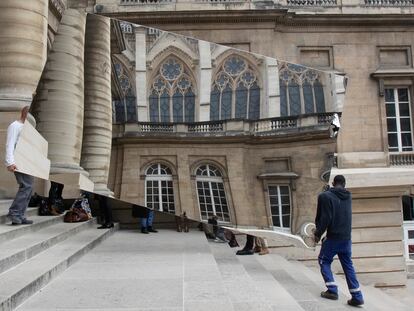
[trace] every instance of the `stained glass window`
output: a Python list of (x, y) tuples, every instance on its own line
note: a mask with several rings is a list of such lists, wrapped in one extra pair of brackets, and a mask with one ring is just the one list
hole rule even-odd
[(236, 118), (247, 119), (258, 119), (260, 116), (260, 88), (258, 82), (258, 76), (246, 60), (242, 57), (238, 55), (230, 55), (224, 62), (219, 69), (212, 87), (210, 99), (210, 120), (220, 120)]
[(164, 61), (161, 65), (157, 75), (154, 80), (151, 87), (149, 99), (150, 113), (150, 118), (151, 122), (194, 122), (195, 118), (195, 107), (196, 97), (193, 84), (189, 74), (182, 62), (176, 58), (171, 56)]
[(280, 79), (279, 83), (280, 89), (280, 110), (281, 116), (298, 115), (318, 112), (317, 113), (325, 112), (325, 104), (323, 84), (321, 82), (320, 74), (315, 70), (299, 65), (294, 64), (282, 63), (279, 69), (279, 75)]

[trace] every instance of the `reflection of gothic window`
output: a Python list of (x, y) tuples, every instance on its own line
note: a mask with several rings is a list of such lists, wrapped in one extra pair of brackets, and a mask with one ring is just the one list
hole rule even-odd
[(132, 122), (136, 122), (137, 120), (136, 99), (130, 79), (124, 67), (118, 60), (114, 59), (114, 68), (119, 84), (121, 90), (120, 95), (121, 98), (114, 100), (115, 120), (117, 123)]
[(236, 55), (232, 55), (226, 59), (219, 70), (213, 83), (210, 99), (210, 120), (219, 120), (235, 118), (250, 119), (258, 119), (260, 116), (260, 88), (257, 80), (257, 75), (254, 71), (242, 57)]
[(323, 86), (321, 82), (320, 74), (316, 71), (300, 65), (284, 63), (279, 69), (280, 85), (280, 106), (281, 116), (295, 115), (311, 113), (316, 113), (325, 112), (325, 103)]
[(181, 61), (174, 57), (169, 57), (162, 63), (152, 84), (151, 85), (149, 100), (150, 122), (194, 122), (195, 114), (195, 96), (193, 83), (188, 72)]

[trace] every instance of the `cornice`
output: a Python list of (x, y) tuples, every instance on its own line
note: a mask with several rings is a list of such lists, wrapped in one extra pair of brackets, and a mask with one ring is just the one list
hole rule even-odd
[(198, 11), (134, 12), (124, 12), (106, 13), (102, 15), (144, 25), (177, 24), (228, 23), (253, 22), (273, 22), (277, 31), (279, 27), (287, 27), (291, 26), (298, 27), (342, 26), (344, 27), (355, 26), (379, 26), (382, 28), (390, 26), (414, 26), (414, 14), (346, 14), (342, 13), (334, 14), (320, 14), (312, 12), (312, 14), (288, 12), (288, 9), (271, 9), (266, 10), (238, 10)]

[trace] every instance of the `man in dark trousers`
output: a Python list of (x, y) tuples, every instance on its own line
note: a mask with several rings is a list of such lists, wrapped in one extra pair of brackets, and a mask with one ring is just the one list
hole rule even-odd
[(318, 198), (317, 213), (315, 221), (316, 227), (314, 234), (315, 241), (318, 243), (325, 231), (327, 232), (326, 238), (323, 242), (318, 259), (324, 281), (327, 287), (327, 291), (321, 293), (321, 297), (334, 300), (338, 300), (338, 289), (331, 270), (331, 266), (334, 256), (337, 254), (345, 275), (349, 290), (352, 297), (347, 303), (352, 306), (360, 306), (364, 304), (363, 296), (358, 282), (351, 258), (351, 249), (352, 243), (351, 239), (352, 219), (352, 210), (351, 193), (345, 189), (345, 177), (341, 175), (337, 175), (334, 179), (332, 188), (320, 194)]

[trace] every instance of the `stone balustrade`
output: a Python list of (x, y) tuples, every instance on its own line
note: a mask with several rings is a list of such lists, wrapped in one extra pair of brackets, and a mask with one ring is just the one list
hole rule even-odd
[(308, 7), (315, 6), (319, 7), (330, 6), (337, 6), (337, 0), (287, 0), (287, 6), (297, 6), (301, 7), (304, 6)]
[(237, 133), (248, 135), (266, 135), (278, 132), (289, 132), (307, 128), (312, 129), (326, 129), (330, 122), (334, 113), (322, 113), (320, 114), (312, 114), (300, 116), (283, 117), (260, 120), (256, 121), (233, 119), (235, 120), (216, 121), (189, 123), (156, 123), (148, 122), (128, 123), (124, 125), (124, 132), (129, 135), (133, 133), (140, 134), (168, 134), (206, 135), (213, 134), (231, 135)]
[(390, 166), (413, 166), (414, 164), (414, 152), (402, 152), (404, 153), (389, 154), (389, 158)]
[(364, 4), (367, 6), (386, 7), (399, 7), (410, 6), (414, 6), (414, 0), (364, 0)]

